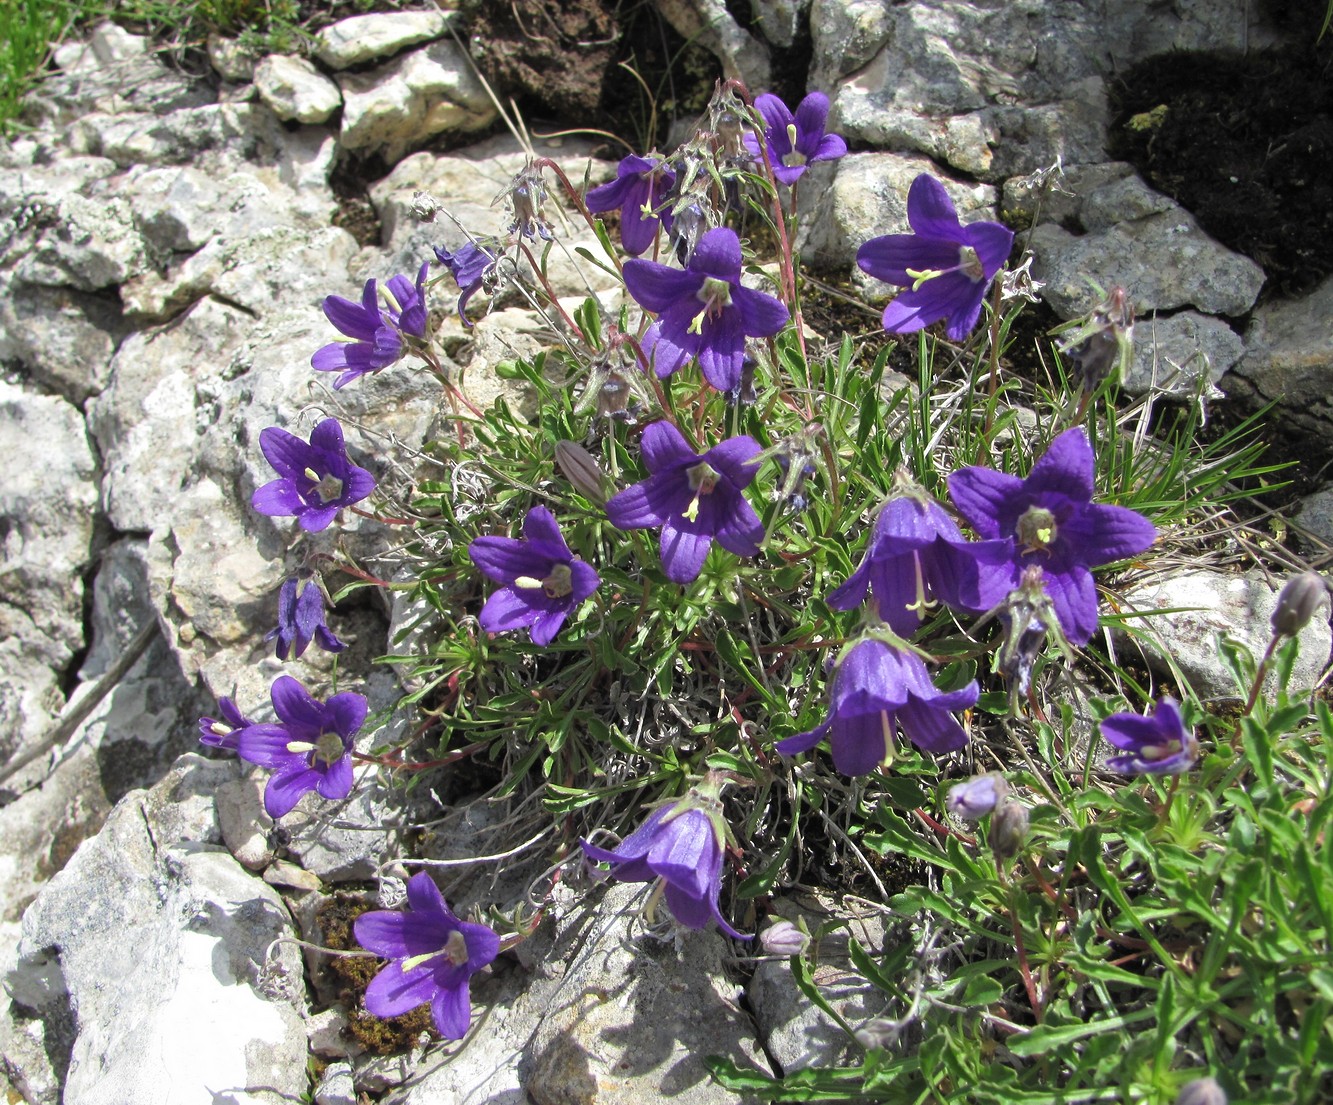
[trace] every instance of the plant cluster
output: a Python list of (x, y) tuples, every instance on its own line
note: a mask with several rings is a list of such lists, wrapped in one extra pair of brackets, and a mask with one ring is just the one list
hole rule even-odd
[[(1134, 321), (1122, 288), (1062, 334), (1045, 382), (1010, 377), (1003, 359), (1016, 319), (1038, 293), (1005, 225), (960, 220), (943, 184), (923, 174), (907, 194), (910, 232), (872, 238), (857, 253), (861, 270), (900, 289), (882, 314), (887, 333), (914, 336), (864, 362), (849, 339), (815, 337), (802, 322), (807, 279), (795, 250), (797, 195), (811, 165), (846, 153), (819, 92), (791, 109), (721, 84), (696, 132), (675, 152), (626, 156), (612, 182), (580, 191), (553, 161), (532, 159), (505, 193), (513, 217), (505, 235), (442, 242), (416, 275), (368, 281), (360, 303), (330, 295), (323, 312), (343, 337), (312, 354), (337, 389), (416, 363), (440, 386), (448, 414), (413, 490), (381, 487), (349, 457), (338, 420), (322, 419), (307, 441), (275, 426), (260, 436), (277, 478), (254, 493), (253, 508), (319, 532), (347, 510), (402, 527), (407, 580), (389, 584), (346, 559), (351, 585), (395, 588), (416, 600), (430, 626), (422, 651), (393, 655), (425, 723), (399, 745), (357, 750), (367, 700), (348, 690), (319, 702), (288, 675), (273, 684), (274, 723), (253, 723), (227, 698), (201, 738), (272, 771), (264, 802), (276, 819), (308, 791), (344, 798), (359, 759), (412, 782), (479, 763), (495, 783), (487, 797), (542, 811), (531, 903), (486, 925), (457, 919), (426, 872), (407, 881), (408, 912), (372, 911), (355, 923), (362, 945), (390, 960), (365, 996), (371, 1014), (390, 1016), (429, 1001), (441, 1036), (467, 1035), (470, 976), (536, 927), (557, 881), (588, 887), (602, 877), (652, 885), (642, 917), (652, 933), (714, 925), (742, 946), (788, 956), (801, 987), (864, 1052), (853, 1066), (792, 1072), (780, 1080), (714, 1060), (722, 1083), (780, 1100), (1169, 1101), (1222, 1086), (1249, 1101), (1319, 1101), (1333, 1065), (1331, 780), (1333, 713), (1286, 695), (1297, 634), (1325, 593), (1317, 576), (1292, 584), (1261, 662), (1226, 644), (1246, 707), (1211, 714), (1179, 674), (1162, 688), (1104, 646), (1151, 636), (1151, 624), (1117, 600), (1114, 582), (1225, 554), (1236, 481), (1264, 473), (1246, 426), (1202, 439), (1200, 404), (1161, 411), (1148, 435), (1149, 406), (1117, 403)], [(550, 322), (550, 347), (502, 368), (536, 403), (530, 418), (504, 397), (482, 411), (469, 402), (434, 345), (427, 296), (451, 276), (465, 324), (476, 296), (516, 293)], [(890, 920), (884, 948), (851, 947), (851, 965), (879, 997), (881, 1014), (853, 1026), (811, 981), (820, 936), (767, 916), (776, 892), (813, 883), (854, 891)], [(560, 238), (549, 219), (548, 173), (605, 251), (578, 255), (620, 277), (626, 296), (559, 300), (545, 275)], [(326, 623), (328, 562), (315, 560), (279, 593), (278, 656), (342, 647)]]

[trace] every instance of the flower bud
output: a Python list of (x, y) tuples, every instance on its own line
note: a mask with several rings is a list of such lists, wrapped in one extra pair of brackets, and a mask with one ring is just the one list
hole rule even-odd
[(987, 773), (950, 787), (946, 800), (946, 807), (950, 813), (967, 820), (976, 820), (993, 811), (996, 805), (1008, 796), (1009, 788), (1003, 776), (997, 773)]
[(760, 941), (765, 953), (771, 955), (791, 956), (803, 953), (810, 943), (809, 936), (790, 921), (783, 919), (775, 922), (760, 934)]
[(860, 1045), (868, 1050), (889, 1048), (896, 1041), (901, 1032), (901, 1025), (883, 1018), (872, 1018), (854, 1032), (854, 1037)]
[(1322, 577), (1314, 571), (1308, 571), (1289, 579), (1279, 594), (1277, 605), (1271, 617), (1271, 624), (1274, 635), (1295, 636), (1310, 622), (1316, 609), (1327, 600), (1327, 587)]
[(575, 489), (597, 505), (605, 505), (608, 497), (606, 477), (591, 454), (581, 446), (571, 441), (561, 440), (555, 447), (556, 464)]
[(1210, 1076), (1190, 1081), (1182, 1087), (1176, 1099), (1175, 1105), (1227, 1105), (1228, 1097), (1216, 1080)]
[(1029, 814), (1026, 806), (1011, 799), (1006, 799), (995, 811), (992, 817), (990, 828), (990, 843), (997, 857), (1008, 858), (1016, 854), (1022, 846), (1027, 835), (1029, 824)]

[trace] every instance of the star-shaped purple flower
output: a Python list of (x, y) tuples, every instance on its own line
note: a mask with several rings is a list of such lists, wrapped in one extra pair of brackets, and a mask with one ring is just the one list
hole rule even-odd
[(341, 425), (335, 418), (329, 418), (316, 425), (308, 444), (282, 428), (272, 427), (261, 430), (260, 448), (280, 478), (263, 485), (252, 494), (252, 506), (259, 513), (270, 516), (295, 515), (304, 531), (315, 532), (325, 529), (341, 509), (365, 499), (375, 489), (376, 481), (368, 471), (352, 464), (347, 454)]
[(1155, 540), (1156, 530), (1145, 517), (1127, 508), (1091, 503), (1094, 487), (1094, 456), (1084, 429), (1074, 428), (1059, 434), (1025, 479), (980, 466), (965, 468), (949, 476), (948, 485), (954, 504), (983, 539), (1009, 539), (1012, 543), (1010, 560), (979, 565), (981, 599), (994, 607), (1018, 586), (1025, 566), (1041, 567), (1043, 583), (1066, 639), (1073, 645), (1085, 644), (1097, 628), (1097, 596), (1090, 569), (1145, 551)]
[(427, 261), (421, 266), (415, 284), (406, 276), (396, 275), (385, 281), (388, 303), (381, 306), (376, 279), (367, 280), (360, 304), (335, 295), (327, 296), (323, 302), (324, 313), (337, 330), (353, 340), (333, 342), (317, 350), (310, 360), (316, 371), (337, 371), (342, 374), (333, 382), (336, 390), (365, 374), (379, 371), (401, 358), (406, 350), (405, 337), (419, 340), (424, 336), (427, 322), (424, 283), (430, 266)]
[(960, 341), (976, 326), (987, 286), (1008, 258), (1014, 234), (1000, 223), (976, 222), (961, 226), (954, 205), (943, 186), (928, 174), (920, 174), (909, 188), (906, 213), (914, 235), (896, 234), (873, 238), (858, 249), (857, 265), (876, 279), (907, 287), (886, 308), (882, 317), (885, 331), (911, 334), (941, 319), (948, 319), (946, 333), (951, 340)]
[(222, 718), (201, 717), (199, 721), (200, 743), (206, 746), (234, 752), (238, 751), (242, 731), (255, 723), (242, 715), (236, 704), (231, 698), (223, 696), (218, 699), (218, 708)]
[(726, 934), (736, 939), (751, 939), (730, 926), (720, 913), (719, 905), (724, 841), (719, 805), (694, 792), (689, 797), (659, 808), (613, 852), (581, 841), (585, 854), (594, 862), (611, 864), (611, 877), (623, 882), (647, 882), (661, 880), (669, 910), (679, 923), (697, 931), (714, 919)]
[(533, 643), (544, 647), (552, 641), (571, 612), (598, 588), (600, 581), (597, 571), (570, 551), (551, 512), (540, 505), (530, 509), (523, 522), (523, 538), (479, 537), (469, 543), (469, 555), (486, 576), (505, 585), (489, 597), (478, 618), (483, 629), (493, 633), (529, 626)]
[[(778, 96), (766, 93), (756, 97), (754, 105), (766, 123), (764, 136), (776, 180), (790, 186), (797, 181), (810, 163), (838, 159), (847, 153), (846, 141), (839, 135), (826, 133), (830, 102), (824, 93), (816, 91), (808, 93), (798, 106), (794, 115)], [(759, 142), (755, 135), (748, 133), (743, 137), (747, 148), (756, 159), (761, 157)]]
[(435, 1026), (445, 1039), (462, 1040), (470, 1026), (470, 977), (493, 961), (500, 950), (500, 937), (487, 926), (459, 920), (449, 908), (433, 880), (423, 871), (407, 881), (407, 911), (373, 911), (361, 914), (354, 922), (354, 934), (362, 947), (392, 961), (372, 980), (365, 993), (365, 1006), (372, 1015), (383, 1018), (399, 1016), (429, 1001)]
[(266, 640), (277, 639), (276, 658), (286, 661), (290, 653), (295, 658), (299, 658), (313, 641), (326, 652), (341, 652), (347, 645), (337, 638), (327, 626), (323, 591), (313, 580), (290, 578), (280, 588), (278, 610), (278, 626), (266, 635)]
[(439, 262), (449, 270), (461, 292), (457, 304), (458, 316), (466, 327), (472, 326), (465, 313), (466, 306), (471, 297), (482, 288), (484, 281), (494, 270), (498, 255), (493, 244), (490, 248), (476, 241), (468, 241), (452, 252), (441, 247), (432, 247)]
[(707, 382), (722, 392), (736, 390), (741, 380), (746, 337), (769, 337), (780, 331), (790, 318), (787, 308), (775, 297), (740, 285), (742, 253), (737, 233), (727, 228), (716, 228), (703, 234), (684, 271), (644, 259), (632, 259), (624, 264), (625, 285), (638, 304), (660, 315), (656, 355), (659, 364), (675, 364), (690, 356), (697, 357)]
[(650, 424), (642, 434), (641, 450), (651, 477), (613, 496), (605, 505), (610, 522), (621, 530), (661, 526), (661, 557), (666, 576), (676, 583), (689, 583), (698, 577), (713, 539), (738, 556), (756, 556), (763, 536), (763, 524), (741, 492), (754, 478), (758, 466), (749, 463), (761, 450), (757, 442), (745, 435), (727, 439), (704, 453), (695, 455), (675, 425), (662, 421)]
[(617, 179), (592, 189), (584, 197), (589, 212), (598, 213), (619, 209), (621, 213), (621, 240), (626, 251), (636, 257), (651, 248), (660, 228), (669, 231), (672, 219), (668, 212), (659, 210), (664, 204), (667, 192), (675, 185), (675, 175), (660, 157), (644, 157), (629, 155), (618, 164)]
[(830, 688), (830, 715), (818, 728), (780, 741), (775, 748), (784, 755), (807, 751), (829, 736), (835, 769), (848, 776), (866, 775), (894, 757), (894, 731), (899, 731), (923, 750), (937, 754), (952, 752), (967, 744), (966, 734), (951, 712), (968, 708), (976, 703), (979, 691), (975, 680), (953, 692), (940, 692), (934, 685), (921, 659), (912, 651), (896, 648), (876, 638), (865, 638), (845, 653), (835, 669)]
[(1111, 757), (1105, 762), (1108, 770), (1131, 774), (1179, 774), (1191, 769), (1199, 759), (1200, 751), (1197, 737), (1185, 724), (1178, 704), (1171, 697), (1163, 697), (1155, 706), (1152, 714), (1116, 713), (1103, 720), (1100, 724), (1102, 734), (1109, 743), (1122, 750), (1123, 754)]
[(244, 760), (273, 770), (263, 795), (266, 812), (276, 820), (289, 812), (306, 792), (314, 790), (328, 800), (344, 799), (351, 791), (353, 776), (350, 754), (354, 738), (367, 716), (367, 698), (350, 692), (333, 695), (325, 704), (313, 698), (295, 678), (281, 675), (270, 690), (273, 709), (280, 723), (251, 725), (240, 732), (238, 753)]

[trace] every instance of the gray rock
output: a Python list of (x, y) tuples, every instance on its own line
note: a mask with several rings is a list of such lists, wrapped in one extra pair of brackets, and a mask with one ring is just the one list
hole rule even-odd
[(840, 78), (850, 74), (870, 60), (884, 44), (894, 17), (890, 7), (879, 0), (812, 0), (809, 17), (813, 48), (812, 66), (808, 84), (812, 87), (832, 90)]
[[(1178, 670), (1202, 700), (1245, 698), (1249, 688), (1238, 688), (1220, 659), (1216, 640), (1223, 633), (1243, 642), (1257, 661), (1266, 648), (1271, 633), (1270, 621), (1282, 580), (1275, 587), (1257, 573), (1242, 575), (1208, 571), (1175, 571), (1168, 577), (1124, 589), (1123, 609), (1140, 615), (1127, 623), (1134, 627), (1132, 636), (1153, 669), (1168, 673)], [(1329, 661), (1331, 639), (1328, 612), (1324, 609), (1300, 634), (1300, 652), (1292, 673), (1291, 692), (1298, 695), (1312, 690)], [(1270, 693), (1277, 688), (1273, 676), (1265, 686)], [(1123, 641), (1129, 634), (1119, 628), (1114, 633)]]
[(345, 100), (339, 139), (345, 150), (368, 153), (381, 152), (388, 162), (395, 163), (407, 152), (441, 133), (468, 133), (485, 128), (496, 118), (496, 110), (462, 52), (452, 41), (440, 40), (368, 73), (343, 73), (338, 76)]
[(1301, 529), (1316, 541), (1322, 543), (1325, 551), (1333, 546), (1333, 486), (1327, 486), (1303, 499), (1296, 516), (1296, 521)]
[(81, 116), (70, 124), (68, 142), (71, 152), (109, 158), (123, 168), (138, 164), (165, 165), (190, 163), (203, 171), (216, 171), (220, 163), (234, 165), (236, 160), (283, 147), (281, 123), (265, 105), (248, 103), (213, 103), (193, 108), (185, 108), (160, 116), (145, 112), (134, 114), (96, 113)]
[(144, 241), (135, 224), (131, 205), (122, 197), (90, 199), (71, 194), (61, 198), (54, 206), (49, 222), (37, 235), (30, 249), (19, 257), (15, 270), (17, 278), (32, 284), (67, 285), (86, 292), (92, 292), (119, 284), (149, 268), (150, 260)]
[(684, 38), (709, 50), (721, 62), (724, 78), (740, 79), (755, 94), (768, 88), (770, 81), (770, 60), (764, 47), (739, 25), (728, 10), (724, 0), (655, 0), (655, 6), (668, 23)]
[[(270, 945), (290, 931), (286, 909), (275, 893), (219, 849), (211, 791), (236, 771), (234, 765), (187, 756), (152, 791), (131, 793), (112, 813), (98, 838), (86, 843), (25, 914), (18, 963), (5, 982), (14, 1001), (41, 1015), (48, 1032), (64, 1032), (64, 1039), (49, 1048), (68, 1057), (62, 1100), (81, 1103), (175, 1103), (227, 1088), (236, 1101), (277, 1103), (300, 1095), (306, 1088), (300, 957), (292, 945)], [(199, 1026), (207, 1025), (208, 1047), (199, 1047)]]
[(338, 1006), (333, 1006), (321, 1012), (308, 1015), (305, 1019), (311, 1052), (322, 1057), (343, 1058), (360, 1051), (360, 1045), (347, 1034), (349, 1020), (345, 1010)]
[(1011, 226), (1024, 228), (1037, 223), (1059, 224), (1067, 229), (1088, 229), (1082, 222), (1083, 205), (1088, 196), (1125, 179), (1134, 173), (1133, 167), (1124, 161), (1066, 165), (1048, 188), (1043, 186), (1040, 173), (1014, 177), (1004, 182), (1000, 209), (1004, 218)]
[(322, 123), (331, 117), (343, 103), (339, 87), (307, 60), (299, 56), (269, 55), (256, 65), (253, 78), (260, 99), (282, 120), (310, 124)]
[(259, 59), (255, 52), (238, 39), (226, 37), (215, 32), (210, 32), (207, 38), (206, 47), (210, 62), (215, 72), (225, 80), (233, 82), (248, 82), (253, 79), (255, 67)]
[(451, 13), (433, 10), (368, 14), (344, 19), (321, 30), (316, 37), (316, 52), (319, 60), (332, 69), (339, 70), (368, 61), (390, 57), (413, 45), (438, 39), (448, 31)]
[[(906, 197), (912, 181), (921, 173), (937, 174), (932, 163), (922, 157), (883, 153), (857, 153), (848, 155), (833, 165), (831, 184), (802, 193), (803, 207), (801, 238), (797, 242), (804, 259), (822, 268), (841, 268), (854, 265), (857, 248), (869, 238), (884, 234), (909, 232), (906, 215)], [(964, 222), (994, 218), (995, 190), (987, 185), (966, 185), (943, 179), (943, 183)], [(852, 275), (885, 294), (888, 287), (863, 275), (858, 268)], [(808, 212), (804, 210), (807, 195), (811, 196)], [(807, 176), (824, 167), (815, 165)]]
[(368, 880), (376, 876), (382, 863), (402, 852), (402, 816), (398, 808), (402, 798), (375, 784), (376, 767), (366, 764), (356, 770), (357, 782), (348, 798), (342, 802), (330, 803), (313, 794), (307, 795), (290, 814), (283, 818), (282, 825), (289, 836), (287, 849), (304, 869), (328, 882)]
[(266, 779), (264, 774), (256, 771), (228, 782), (219, 787), (215, 798), (219, 827), (223, 840), (231, 854), (246, 868), (253, 871), (260, 871), (273, 861), (274, 853), (269, 841), (274, 823), (263, 808), (263, 796)]
[(810, 11), (812, 0), (757, 0), (754, 4), (755, 16), (765, 39), (769, 44), (785, 48), (791, 47), (802, 29)]
[(75, 403), (81, 403), (104, 388), (109, 377), (109, 365), (116, 347), (128, 331), (118, 299), (114, 294), (82, 292), (68, 287), (54, 287), (17, 281), (9, 282), (0, 276), (0, 357), (23, 365), (35, 383), (56, 392)]
[(1251, 309), (1265, 278), (1262, 269), (1252, 261), (1230, 251), (1206, 235), (1187, 212), (1173, 205), (1173, 209), (1081, 236), (1047, 223), (1034, 229), (1030, 243), (1035, 256), (1032, 273), (1046, 284), (1043, 295), (1061, 317), (1072, 318), (1084, 313), (1100, 298), (1088, 281), (1095, 281), (1105, 289), (1117, 284), (1126, 288), (1138, 315), (1190, 305), (1205, 313), (1239, 316)]
[(314, 1097), (316, 1105), (357, 1105), (358, 1100), (353, 1080), (353, 1072), (350, 1064), (345, 1062), (331, 1063), (324, 1071), (315, 1090)]
[(1178, 205), (1168, 197), (1153, 190), (1136, 175), (1131, 174), (1108, 182), (1089, 191), (1083, 199), (1080, 211), (1080, 219), (1086, 232), (1092, 232), (1109, 229), (1122, 222), (1127, 222), (1178, 209)]
[(1225, 390), (1255, 406), (1275, 401), (1274, 416), (1282, 418), (1284, 435), (1293, 440), (1305, 435), (1326, 441), (1333, 433), (1333, 332), (1328, 323), (1333, 314), (1333, 277), (1302, 298), (1291, 300), (1275, 300), (1258, 307), (1245, 334), (1245, 355), (1224, 380)]
[(1137, 320), (1134, 330), (1134, 357), (1124, 385), (1130, 393), (1139, 394), (1151, 390), (1181, 399), (1217, 397), (1215, 384), (1244, 353), (1244, 344), (1239, 335), (1221, 320), (1187, 310), (1171, 316)]

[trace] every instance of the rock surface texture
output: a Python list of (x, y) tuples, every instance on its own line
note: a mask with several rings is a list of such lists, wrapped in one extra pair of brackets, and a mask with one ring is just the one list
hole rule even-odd
[[(834, 1022), (803, 999), (785, 960), (742, 971), (719, 932), (644, 933), (635, 885), (559, 899), (536, 934), (473, 981), (474, 1033), (459, 1045), (426, 1036), (386, 1057), (367, 1052), (350, 1032), (357, 999), (320, 983), (289, 938), (345, 883), (362, 893), (399, 851), (406, 829), (374, 764), (346, 803), (305, 802), (277, 826), (262, 810), (263, 776), (197, 753), (197, 719), (225, 695), (270, 722), (269, 687), (285, 671), (326, 692), (335, 668), (318, 649), (287, 665), (273, 657), (279, 586), (308, 565), (292, 548), (290, 522), (250, 510), (250, 495), (274, 476), (258, 445), (267, 426), (305, 436), (330, 414), (343, 420), (352, 462), (403, 487), (452, 417), (434, 377), (399, 363), (339, 391), (309, 357), (337, 335), (319, 309), (328, 294), (359, 301), (367, 280), (416, 272), (433, 251), (515, 234), (505, 196), (527, 160), (451, 32), (458, 16), (433, 9), (360, 15), (321, 29), (308, 56), (266, 56), (216, 34), (206, 43), (213, 74), (200, 80), (167, 63), (151, 41), (108, 22), (60, 46), (16, 136), (0, 148), (0, 526), (0, 1090), (10, 1102), (77, 1105), (387, 1101), (393, 1105), (615, 1105), (664, 1100), (693, 1105), (738, 1101), (708, 1076), (705, 1055), (781, 1073), (856, 1052)], [(1131, 392), (1275, 404), (1291, 436), (1333, 453), (1333, 279), (1294, 301), (1264, 296), (1265, 270), (1221, 244), (1109, 152), (1108, 83), (1130, 63), (1171, 50), (1269, 42), (1254, 5), (1066, 0), (760, 0), (748, 30), (722, 0), (656, 0), (659, 13), (758, 93), (772, 77), (824, 91), (852, 154), (811, 168), (799, 191), (802, 256), (874, 300), (888, 293), (853, 263), (867, 237), (906, 232), (906, 189), (922, 171), (940, 177), (964, 222), (1005, 218), (1030, 248), (1045, 303), (1067, 321), (1101, 298), (1088, 281), (1123, 285), (1138, 314)], [(1146, 614), (1115, 638), (1157, 670), (1185, 675), (1204, 698), (1236, 694), (1216, 655), (1221, 630), (1263, 652), (1275, 592), (1270, 579), (1197, 570), (1120, 595), (1121, 610)], [(438, 291), (428, 323), (447, 354), (440, 366), (467, 402), (530, 412), (531, 396), (496, 367), (550, 343), (550, 319), (484, 276), (466, 318)], [(614, 318), (620, 287), (596, 238), (550, 188), (551, 251), (536, 233), (523, 272), (536, 263), (568, 312), (594, 295)], [(360, 594), (332, 617), (344, 641), (335, 679), (388, 717), (400, 692), (393, 671), (373, 664), (395, 631), (426, 612)], [(318, 558), (340, 543), (370, 571), (401, 581), (391, 525), (359, 516), (311, 542)], [(846, 975), (847, 933), (840, 921), (819, 975), (839, 1014), (855, 1026), (882, 1012)], [(537, 142), (577, 182), (611, 181), (620, 151), (580, 138)], [(1319, 617), (1302, 636), (1294, 687), (1313, 688), (1329, 658), (1329, 624)], [(1325, 489), (1296, 520), (1312, 551), (1333, 547), (1333, 490)], [(457, 816), (423, 851), (458, 862), (453, 832), (492, 831)], [(847, 912), (785, 900), (774, 911), (818, 925)], [(884, 944), (884, 926), (863, 918), (847, 922), (864, 947)], [(1042, 189), (1031, 175), (1060, 159), (1063, 183)], [(810, 44), (809, 74), (783, 71)], [(448, 477), (470, 495), (464, 466)]]

